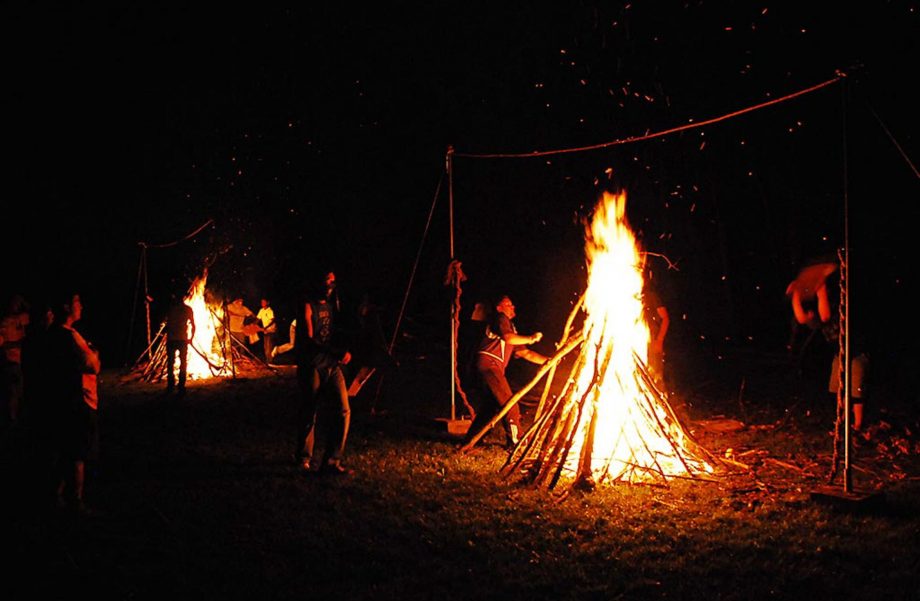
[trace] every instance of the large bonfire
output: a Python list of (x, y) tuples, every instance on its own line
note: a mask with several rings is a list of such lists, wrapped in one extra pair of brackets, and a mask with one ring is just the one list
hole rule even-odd
[(643, 310), (643, 258), (625, 218), (626, 195), (605, 193), (597, 207), (592, 221), (586, 227), (586, 254), (589, 278), (584, 298), (585, 319), (581, 349), (562, 392), (544, 413), (538, 415), (533, 425), (510, 456), (505, 469), (512, 472), (524, 471), (534, 484), (554, 487), (561, 481), (593, 485), (605, 482), (625, 482), (664, 481), (676, 477), (698, 477), (712, 472), (716, 460), (690, 438), (667, 401), (667, 394), (657, 387), (646, 366), (650, 331)]

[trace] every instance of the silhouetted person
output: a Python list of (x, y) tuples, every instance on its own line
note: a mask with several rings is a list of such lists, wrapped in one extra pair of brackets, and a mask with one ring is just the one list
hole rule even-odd
[[(828, 278), (837, 271), (837, 264), (829, 261), (820, 261), (807, 266), (802, 269), (795, 280), (789, 284), (786, 292), (790, 299), (794, 317), (796, 322), (815, 332), (820, 332), (828, 347), (828, 351), (833, 353), (827, 389), (829, 393), (837, 394), (842, 376), (840, 368), (840, 358), (839, 345), (840, 341), (839, 304), (831, 301), (827, 284)], [(863, 428), (864, 400), (867, 396), (867, 379), (869, 363), (868, 355), (862, 347), (860, 337), (853, 338), (858, 344), (851, 345), (850, 398), (853, 414), (852, 430), (859, 431)]]
[(195, 327), (194, 312), (190, 306), (184, 302), (180, 296), (174, 294), (171, 298), (171, 303), (167, 313), (166, 324), (167, 372), (167, 393), (172, 393), (175, 387), (176, 380), (175, 373), (175, 362), (178, 355), (179, 364), (178, 394), (184, 396), (187, 376), (188, 348), (195, 335)]
[(54, 485), (53, 489), (59, 506), (69, 506), (78, 511), (84, 511), (83, 497), (86, 461), (95, 458), (98, 442), (96, 408), (91, 405), (96, 401), (85, 390), (85, 376), (93, 376), (101, 370), (99, 355), (73, 326), (82, 318), (83, 308), (79, 295), (70, 293), (53, 304), (54, 321), (35, 347), (30, 346), (26, 360), (28, 381), (26, 385), (36, 433), (41, 444), (48, 453)]
[(664, 344), (669, 329), (670, 319), (667, 307), (661, 299), (652, 280), (651, 271), (648, 271), (643, 293), (643, 307), (650, 334), (647, 359), (649, 372), (658, 388), (665, 389), (665, 351)]
[(44, 350), (47, 333), (54, 320), (54, 314), (50, 305), (46, 302), (34, 304), (30, 320), (22, 345), (23, 403), (21, 410), (21, 416), (24, 422), (30, 426), (34, 424), (35, 412), (32, 408), (35, 403), (34, 399), (41, 399), (47, 396), (45, 389), (48, 384), (41, 376), (41, 361)]
[(352, 365), (359, 365), (348, 390), (349, 397), (355, 397), (366, 382), (377, 370), (381, 370), (381, 377), (388, 373), (392, 373), (398, 366), (397, 362), (390, 352), (383, 331), (380, 314), (380, 307), (373, 302), (369, 293), (365, 293), (357, 309), (357, 327), (354, 338), (354, 349)]
[(326, 439), (326, 451), (320, 469), (323, 473), (340, 474), (348, 473), (342, 462), (350, 421), (350, 408), (342, 366), (350, 362), (351, 356), (337, 336), (334, 310), (328, 299), (328, 286), (324, 286), (304, 302), (302, 311), (297, 317), (296, 350), (297, 356), (297, 377), (301, 393), (295, 453), (301, 466), (306, 470), (315, 468), (314, 443), (318, 408), (323, 399), (332, 405), (324, 431)]
[(0, 398), (0, 409), (2, 413), (0, 417), (0, 432), (8, 424), (15, 423), (18, 419), (23, 396), (23, 390), (21, 362), (21, 350), (27, 327), (29, 323), (29, 310), (28, 305), (23, 297), (17, 294), (10, 299), (8, 306), (0, 320)]

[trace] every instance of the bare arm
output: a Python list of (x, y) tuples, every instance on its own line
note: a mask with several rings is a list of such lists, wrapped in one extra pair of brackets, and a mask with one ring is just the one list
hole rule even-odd
[(792, 291), (792, 300), (791, 298), (793, 312), (796, 320), (799, 324), (806, 324), (808, 321), (808, 316), (803, 307), (800, 293), (798, 289), (794, 288)]
[(831, 312), (826, 285), (822, 284), (817, 290), (816, 293), (818, 304), (818, 312), (821, 322), (827, 322), (831, 317)]
[(527, 336), (512, 332), (510, 332), (503, 335), (502, 338), (506, 343), (518, 346), (523, 346), (539, 342), (542, 338), (542, 332), (537, 332), (532, 335)]
[(525, 348), (515, 349), (515, 356), (526, 360), (529, 362), (536, 364), (541, 365), (547, 362), (549, 358), (533, 350)]
[(305, 303), (305, 307), (304, 314), (307, 337), (312, 340), (314, 334), (313, 330), (312, 315), (312, 307), (310, 303)]

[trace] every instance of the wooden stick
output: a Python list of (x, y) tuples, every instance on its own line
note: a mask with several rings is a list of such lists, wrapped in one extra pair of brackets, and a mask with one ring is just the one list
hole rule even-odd
[[(583, 292), (570, 313), (564, 327), (563, 332), (557, 347), (560, 348), (568, 338), (571, 327), (577, 313), (584, 303), (586, 293)], [(535, 413), (534, 421), (538, 420), (542, 414), (544, 409), (546, 400), (555, 376), (556, 364), (550, 370), (546, 380), (545, 386)]]
[(501, 409), (480, 432), (477, 433), (460, 451), (464, 453), (469, 452), (481, 438), (497, 424), (523, 396), (527, 394), (551, 368), (557, 364), (562, 358), (582, 343), (584, 339), (584, 334), (583, 332), (569, 340), (565, 347), (558, 351), (550, 360), (543, 364), (537, 374), (529, 383), (510, 398)]
[(559, 420), (553, 421), (553, 416), (557, 414), (565, 401), (573, 377), (580, 367), (583, 361), (583, 354), (580, 353), (562, 391), (543, 415), (534, 420), (530, 428), (521, 438), (522, 444), (518, 445), (509, 456), (503, 469), (506, 474), (513, 471), (535, 451), (538, 456), (533, 459), (541, 465), (549, 446), (545, 443), (554, 439), (554, 426), (559, 426)]
[(547, 421), (551, 419), (552, 414), (556, 412), (561, 405), (567, 394), (575, 374), (579, 371), (584, 359), (584, 354), (580, 353), (571, 370), (562, 391), (552, 404), (549, 410), (539, 416), (535, 416), (530, 428), (522, 435), (521, 440), (530, 442), (521, 453), (521, 445), (516, 447), (506, 462), (506, 467), (520, 462), (529, 454), (536, 441), (546, 438), (545, 434), (541, 435), (540, 433), (546, 425)]

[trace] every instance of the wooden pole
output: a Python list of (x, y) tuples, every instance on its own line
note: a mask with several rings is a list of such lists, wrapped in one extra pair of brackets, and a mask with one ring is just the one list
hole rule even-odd
[(842, 298), (844, 327), (840, 332), (844, 337), (843, 362), (841, 368), (844, 374), (844, 493), (852, 493), (852, 478), (850, 452), (851, 442), (850, 420), (851, 402), (851, 382), (850, 335), (849, 270), (850, 266), (849, 253), (849, 206), (848, 183), (847, 130), (847, 111), (848, 89), (846, 81), (843, 83), (843, 164), (844, 186), (843, 190), (844, 210), (844, 245), (840, 276), (843, 294)]
[[(143, 279), (144, 287), (144, 296), (146, 319), (146, 331), (148, 350), (152, 344), (151, 328), (150, 305), (150, 300), (148, 284), (148, 278), (147, 259), (146, 246), (142, 246)], [(152, 356), (148, 355), (148, 357), (152, 359)]]
[[(455, 379), (457, 360), (457, 332), (455, 324), (459, 317), (456, 313), (456, 306), (452, 302), (451, 307), (451, 367), (450, 371), (451, 381), (450, 387), (451, 393), (451, 419), (453, 422), (456, 418), (456, 390)], [(452, 144), (447, 147), (446, 163), (448, 175), (449, 201), (449, 246), (450, 262), (454, 261), (455, 257), (454, 250), (454, 216), (453, 175), (452, 162), (454, 150)]]

